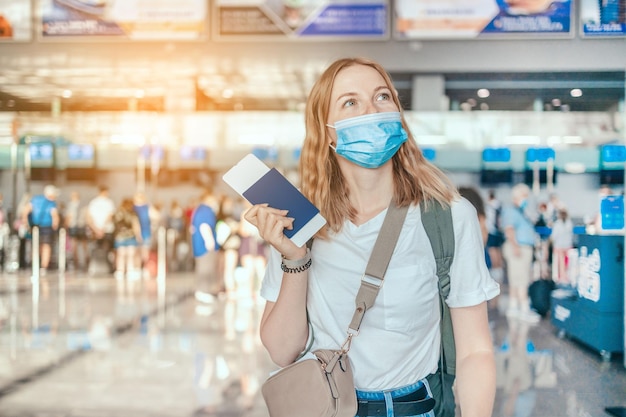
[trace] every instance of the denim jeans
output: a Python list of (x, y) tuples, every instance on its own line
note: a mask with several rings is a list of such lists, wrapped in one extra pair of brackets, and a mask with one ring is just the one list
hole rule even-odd
[[(405, 396), (419, 389), (424, 385), (426, 386), (428, 392), (428, 396), (433, 397), (427, 381), (424, 379), (416, 382), (416, 383), (402, 387), (390, 390), (378, 391), (366, 391), (356, 390), (357, 398), (358, 400), (381, 401), (385, 401), (387, 409), (387, 413), (386, 417), (395, 417), (393, 407), (393, 399)], [(434, 412), (431, 410), (430, 412), (413, 416), (405, 416), (408, 417), (435, 417)], [(355, 417), (369, 417), (364, 415), (358, 415)]]

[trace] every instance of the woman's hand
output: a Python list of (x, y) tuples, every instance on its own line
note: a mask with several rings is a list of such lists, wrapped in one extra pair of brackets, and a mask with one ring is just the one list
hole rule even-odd
[(299, 248), (283, 233), (284, 229), (292, 230), (293, 226), (294, 218), (287, 216), (289, 211), (269, 207), (268, 204), (253, 205), (244, 215), (244, 218), (258, 229), (261, 237), (262, 238), (288, 259), (300, 259), (306, 255), (306, 248)]

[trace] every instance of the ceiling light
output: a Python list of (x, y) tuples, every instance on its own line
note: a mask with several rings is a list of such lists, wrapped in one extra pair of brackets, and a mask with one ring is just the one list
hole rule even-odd
[(490, 96), (490, 92), (488, 89), (482, 88), (477, 91), (477, 96), (480, 98), (486, 98)]
[(144, 90), (140, 89), (137, 89), (135, 92), (134, 97), (140, 99), (138, 98), (142, 98), (146, 95), (145, 94)]
[(583, 142), (583, 138), (580, 136), (564, 136), (563, 138), (563, 142), (569, 144), (582, 144)]
[(562, 143), (562, 140), (560, 136), (549, 136), (546, 140), (546, 144), (549, 146), (553, 146), (558, 145)]
[(575, 98), (580, 97), (584, 94), (583, 93), (581, 89), (575, 88), (570, 91), (570, 95)]
[(72, 97), (72, 91), (67, 89), (63, 91), (61, 95), (64, 98), (68, 98)]
[(564, 171), (570, 174), (581, 174), (585, 172), (586, 170), (585, 164), (584, 164), (580, 162), (568, 162), (564, 164)]
[(232, 89), (224, 89), (222, 92), (222, 97), (228, 99), (233, 97), (234, 93)]

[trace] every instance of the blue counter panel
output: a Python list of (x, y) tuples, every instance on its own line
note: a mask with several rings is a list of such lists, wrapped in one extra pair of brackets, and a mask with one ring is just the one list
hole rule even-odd
[(585, 234), (578, 236), (579, 258), (579, 272), (577, 280), (577, 289), (580, 296), (581, 306), (594, 311), (612, 313), (618, 313), (623, 316), (624, 304), (624, 237), (615, 235), (593, 235)]
[(551, 321), (554, 326), (564, 331), (569, 336), (587, 345), (600, 352), (607, 352), (611, 353), (624, 351), (624, 318), (622, 313), (603, 313), (593, 309), (589, 309), (582, 303), (580, 298), (571, 298), (561, 299), (553, 296), (551, 304)]

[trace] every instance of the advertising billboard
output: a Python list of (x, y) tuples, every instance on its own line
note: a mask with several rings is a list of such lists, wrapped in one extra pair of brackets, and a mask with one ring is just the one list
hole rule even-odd
[(39, 2), (41, 21), (41, 38), (49, 40), (60, 37), (85, 38), (89, 40), (100, 37), (135, 40), (198, 40), (204, 38), (207, 32), (207, 2), (203, 0), (162, 0), (156, 1), (126, 0), (42, 0)]
[(32, 40), (32, 12), (30, 0), (0, 0), (0, 42), (23, 41), (28, 41)]
[(348, 1), (326, 0), (216, 0), (214, 14), (214, 37), (219, 40), (235, 39), (239, 40), (254, 41), (270, 38), (274, 39), (307, 39), (332, 38), (357, 40), (387, 39), (389, 35), (389, 0), (352, 0)]
[(470, 2), (463, 0), (395, 0), (394, 39), (459, 39), (492, 38), (540, 36), (545, 37), (571, 37), (573, 33), (571, 24), (573, 13), (572, 0), (513, 1), (509, 0), (477, 0)]
[(626, 0), (581, 0), (581, 10), (580, 14), (581, 24), (581, 37), (615, 37), (626, 36)]

